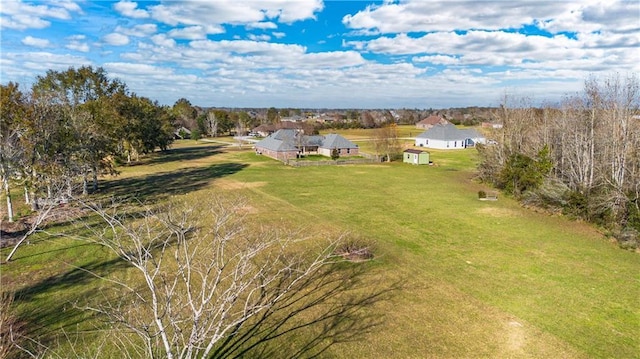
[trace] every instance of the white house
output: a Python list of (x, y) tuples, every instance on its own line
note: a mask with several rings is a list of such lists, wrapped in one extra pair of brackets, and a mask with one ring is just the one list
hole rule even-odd
[(424, 147), (438, 149), (462, 149), (475, 146), (476, 143), (485, 143), (486, 139), (477, 131), (474, 129), (459, 129), (452, 124), (449, 123), (445, 124), (437, 124), (426, 131), (418, 135), (415, 140), (415, 146), (420, 147)]

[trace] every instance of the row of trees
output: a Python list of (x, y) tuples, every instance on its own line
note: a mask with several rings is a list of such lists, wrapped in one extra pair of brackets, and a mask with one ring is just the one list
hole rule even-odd
[(586, 81), (583, 92), (566, 98), (557, 107), (535, 108), (525, 99), (513, 99), (506, 96), (498, 116), (504, 126), (497, 139), (498, 144), (480, 149), (481, 156), (480, 177), (534, 204), (560, 208), (573, 215), (610, 227), (625, 238), (632, 232), (640, 232), (640, 84), (637, 76), (633, 75), (625, 78), (616, 75), (602, 80), (591, 78)]
[(165, 149), (173, 142), (174, 115), (170, 108), (161, 106), (151, 100), (129, 92), (124, 83), (109, 78), (103, 69), (85, 66), (77, 69), (71, 68), (65, 71), (49, 71), (43, 76), (39, 76), (28, 92), (23, 92), (15, 82), (1, 86), (0, 151), (0, 174), (7, 201), (8, 219), (13, 222), (13, 211), (11, 199), (11, 187), (17, 185), (24, 189), (26, 201), (35, 211), (44, 198), (71, 196), (74, 186), (81, 182), (83, 194), (98, 190), (98, 175), (116, 172), (115, 167), (117, 160), (129, 161), (134, 157), (153, 151), (157, 148)]

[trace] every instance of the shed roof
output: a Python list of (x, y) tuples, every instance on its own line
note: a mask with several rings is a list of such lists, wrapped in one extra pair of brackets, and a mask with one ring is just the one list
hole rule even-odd
[(407, 149), (402, 152), (406, 153), (419, 154), (426, 153), (428, 154), (429, 152), (421, 150), (415, 149)]

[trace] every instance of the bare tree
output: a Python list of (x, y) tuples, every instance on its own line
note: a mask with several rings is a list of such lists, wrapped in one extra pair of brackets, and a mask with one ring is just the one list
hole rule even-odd
[(234, 357), (257, 351), (265, 353), (265, 343), (277, 338), (282, 338), (302, 328), (317, 327), (321, 330), (297, 350), (305, 352), (321, 352), (330, 343), (361, 334), (373, 324), (358, 310), (376, 301), (384, 291), (377, 289), (367, 293), (360, 291), (355, 295), (345, 294), (357, 284), (359, 266), (346, 270), (337, 270), (336, 263), (343, 261), (342, 257), (334, 253), (336, 242), (331, 241), (313, 253), (309, 251), (309, 242), (298, 239), (299, 233), (276, 232), (248, 226), (245, 200), (214, 197), (198, 206), (191, 204), (173, 205), (163, 208), (147, 208), (140, 216), (128, 217), (118, 205), (105, 208), (94, 205), (88, 206), (107, 224), (106, 229), (92, 229), (89, 240), (93, 240), (111, 251), (133, 268), (137, 279), (120, 280), (104, 277), (117, 289), (99, 305), (85, 304), (83, 308), (102, 314), (117, 327), (116, 332), (124, 350), (146, 357), (188, 358), (199, 357)]
[(397, 132), (397, 127), (395, 123), (391, 123), (379, 128), (374, 129), (373, 135), (374, 147), (378, 156), (383, 155), (386, 157), (387, 162), (391, 162), (392, 155), (394, 155), (400, 152), (400, 145)]

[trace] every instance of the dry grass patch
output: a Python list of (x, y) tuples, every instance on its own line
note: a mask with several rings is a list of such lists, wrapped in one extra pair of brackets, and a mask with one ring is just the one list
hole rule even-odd
[(511, 217), (518, 217), (522, 215), (518, 211), (511, 209), (507, 208), (491, 207), (482, 207), (477, 212), (482, 215), (498, 218)]
[(243, 182), (235, 180), (224, 178), (226, 179), (219, 179), (214, 182), (214, 186), (220, 189), (225, 190), (235, 190), (252, 189), (262, 187), (269, 183), (265, 181), (253, 182)]

